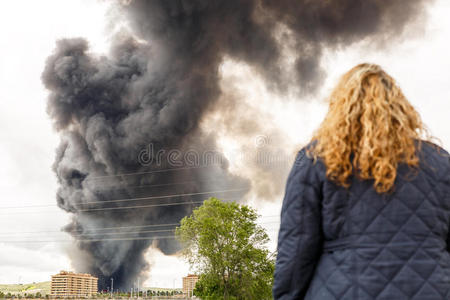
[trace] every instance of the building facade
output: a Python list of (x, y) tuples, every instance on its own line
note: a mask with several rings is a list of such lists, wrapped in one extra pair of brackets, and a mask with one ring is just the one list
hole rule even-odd
[(192, 296), (196, 284), (199, 279), (199, 276), (193, 274), (189, 274), (188, 276), (182, 278), (183, 280), (183, 289), (182, 287), (183, 294), (187, 295), (188, 296)]
[(94, 277), (89, 274), (79, 274), (65, 271), (61, 271), (60, 273), (52, 276), (51, 285), (51, 291), (50, 293), (52, 298), (88, 298), (93, 295), (97, 294), (98, 288), (98, 278)]

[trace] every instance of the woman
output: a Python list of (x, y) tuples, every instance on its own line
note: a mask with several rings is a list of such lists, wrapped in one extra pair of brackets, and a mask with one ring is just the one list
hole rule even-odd
[(431, 143), (420, 139), (427, 133), (418, 114), (407, 100), (393, 79), (376, 64), (360, 64), (344, 75), (331, 95), (328, 113), (309, 145), (300, 151), (288, 179), (281, 215), (281, 223), (278, 240), (278, 250), (273, 291), (275, 299), (397, 299), (450, 299), (450, 258), (449, 251), (450, 197), (450, 160), (447, 152)]

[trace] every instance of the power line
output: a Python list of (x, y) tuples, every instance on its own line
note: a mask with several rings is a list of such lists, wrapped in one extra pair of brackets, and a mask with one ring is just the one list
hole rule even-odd
[(205, 202), (203, 201), (188, 201), (190, 202), (185, 202), (169, 203), (161, 204), (141, 205), (134, 206), (120, 207), (99, 208), (87, 209), (79, 210), (76, 212), (87, 212), (95, 211), (116, 210), (133, 209), (146, 208), (153, 207), (170, 206), (174, 206), (192, 204), (199, 204)]
[(169, 236), (165, 236), (145, 237), (121, 238), (113, 238), (97, 239), (93, 239), (71, 240), (19, 240), (13, 241), (15, 240), (5, 241), (0, 241), (0, 243), (58, 243), (63, 242), (61, 243), (70, 242), (90, 242), (111, 241), (125, 241), (130, 240), (128, 241), (137, 240), (145, 240), (164, 239), (169, 238), (173, 239), (176, 237), (173, 235)]
[[(130, 198), (111, 200), (94, 201), (82, 203), (78, 203), (78, 205), (85, 205), (109, 203), (127, 202), (132, 201), (137, 201), (157, 199), (162, 199), (180, 197), (188, 196), (203, 195), (207, 194), (216, 193), (234, 192), (247, 190), (247, 188), (241, 188), (237, 189), (233, 189), (219, 190), (202, 192), (190, 193), (174, 194), (158, 196), (140, 197), (134, 198)], [(57, 207), (57, 205), (53, 204), (52, 205), (48, 204), (49, 205), (34, 205), (28, 206), (6, 207), (0, 207), (0, 209), (10, 209), (40, 207)]]
[[(116, 207), (98, 208), (94, 208), (77, 210), (73, 212), (72, 211), (68, 211), (68, 213), (91, 212), (94, 211), (121, 210), (132, 209), (146, 208), (155, 207), (174, 206), (181, 205), (195, 204), (199, 204), (204, 202), (204, 200), (200, 201), (191, 201), (183, 202), (169, 203), (165, 203), (146, 205), (127, 206), (123, 207)], [(40, 211), (36, 212), (23, 212), (3, 214), (0, 214), (0, 216), (22, 215), (29, 214), (35, 214), (50, 213), (47, 211)], [(221, 200), (230, 201), (234, 201), (239, 200), (235, 198), (231, 199), (229, 199), (224, 198)]]
[[(90, 233), (86, 233), (74, 235), (72, 235), (70, 236), (75, 238), (78, 237), (92, 236), (105, 235), (115, 235), (132, 234), (136, 234), (153, 233), (170, 232), (174, 232), (175, 228), (174, 226), (174, 228), (162, 230), (158, 230), (140, 231), (118, 232), (112, 232)], [(65, 233), (70, 234), (70, 232), (58, 232), (61, 233)]]
[[(180, 185), (185, 184), (194, 183), (198, 183), (213, 182), (211, 181), (196, 181), (192, 180), (192, 181), (177, 182), (173, 183), (155, 184), (144, 185), (136, 186), (124, 186), (113, 188), (116, 189), (139, 188), (153, 187), (164, 186)], [(0, 207), (0, 209), (16, 209), (23, 208), (44, 207), (55, 207), (58, 205), (52, 204), (32, 205), (18, 206)], [(103, 190), (112, 190), (108, 188), (109, 189), (100, 189)], [(214, 180), (212, 181), (216, 181), (218, 180)]]
[[(0, 245), (2, 243), (52, 243), (85, 242), (91, 242), (114, 241), (127, 241), (146, 240), (169, 239), (174, 239), (177, 237), (174, 235), (170, 235), (168, 236), (160, 236), (146, 237), (116, 238), (109, 238), (95, 239), (63, 240), (16, 240), (0, 241)], [(271, 229), (276, 231), (276, 228)]]
[(198, 181), (194, 180), (188, 181), (169, 183), (152, 184), (136, 185), (132, 186), (128, 185), (120, 186), (114, 185), (116, 186), (107, 186), (103, 189), (99, 189), (98, 187), (95, 187), (96, 189), (101, 191), (106, 190), (115, 190), (119, 189), (136, 188), (145, 188), (152, 187), (167, 186), (176, 185), (189, 184), (194, 183), (219, 182), (219, 181), (215, 179), (215, 180), (202, 181)]
[(97, 235), (107, 235), (126, 234), (135, 234), (152, 233), (169, 232), (174, 231), (175, 228), (171, 228), (173, 229), (157, 230), (143, 231), (125, 232), (116, 232), (98, 233), (89, 233), (76, 235), (72, 235), (72, 237), (94, 236)]
[[(121, 210), (132, 209), (147, 208), (154, 207), (175, 206), (180, 205), (195, 204), (199, 204), (204, 202), (204, 200), (200, 201), (192, 201), (184, 202), (170, 203), (166, 203), (147, 205), (128, 206), (124, 207), (119, 207), (97, 208), (77, 210), (76, 213), (83, 212), (101, 211), (112, 210)], [(44, 211), (40, 212), (24, 212), (18, 213), (0, 214), (0, 216), (20, 215), (27, 214), (37, 214), (48, 213), (47, 211)], [(221, 200), (230, 201), (234, 201), (239, 199), (234, 198), (232, 199), (223, 199)], [(69, 211), (69, 213), (75, 213), (70, 211)]]
[[(180, 223), (170, 223), (168, 224), (157, 224), (145, 225), (127, 226), (109, 227), (95, 228), (93, 229), (89, 228), (85, 230), (81, 230), (73, 231), (71, 232), (78, 233), (103, 230), (122, 229), (134, 229), (139, 228), (154, 227), (175, 226), (180, 225)], [(0, 232), (0, 234), (25, 234), (29, 233), (33, 234), (36, 233), (63, 233), (65, 232), (60, 230), (56, 231), (54, 230), (52, 231), (33, 231), (23, 232), (25, 231), (19, 232)]]
[[(167, 227), (171, 226), (172, 227), (179, 226), (181, 223), (169, 223), (167, 224), (154, 224), (148, 225), (130, 226), (108, 227), (91, 229), (87, 229), (82, 231), (80, 230), (68, 232), (62, 231), (39, 231), (17, 232), (0, 232), (0, 235), (7, 236), (11, 235), (24, 234), (28, 234), (51, 233), (84, 233), (79, 235), (80, 236), (88, 235), (115, 234), (116, 232), (111, 233), (107, 233), (103, 232), (94, 233), (91, 231), (99, 231), (116, 229), (132, 229), (137, 230), (138, 228), (159, 227)], [(119, 234), (132, 233), (140, 233), (159, 232), (159, 229), (154, 231), (149, 231), (127, 232), (119, 232)], [(279, 224), (281, 221), (272, 221), (268, 222), (257, 222), (258, 225), (269, 224)], [(261, 216), (261, 218), (268, 218), (274, 216)]]
[(126, 173), (110, 175), (104, 175), (85, 178), (84, 181), (93, 180), (104, 178), (119, 177), (129, 176), (138, 175), (142, 175), (156, 173), (166, 172), (182, 170), (195, 169), (206, 168), (211, 166), (208, 165), (206, 166), (194, 166), (190, 167), (172, 168), (155, 170), (140, 172)]
[(101, 204), (106, 203), (114, 203), (121, 202), (138, 201), (142, 200), (161, 199), (179, 197), (190, 196), (199, 195), (203, 195), (213, 193), (221, 193), (230, 192), (243, 191), (248, 189), (246, 188), (241, 188), (237, 189), (233, 189), (221, 190), (202, 192), (190, 193), (175, 194), (159, 196), (151, 196), (147, 197), (131, 198), (121, 199), (115, 200), (97, 201), (81, 203), (79, 205)]
[[(199, 204), (204, 202), (202, 201), (188, 201), (188, 202), (166, 203), (159, 204), (131, 206), (121, 207), (96, 208), (88, 209), (77, 210), (74, 212), (68, 212), (70, 213), (89, 212), (96, 211), (117, 210), (135, 209), (144, 208), (156, 207), (173, 206), (182, 205), (195, 204)], [(0, 214), (0, 216), (18, 215), (25, 214), (48, 213), (45, 211), (41, 212), (24, 212), (20, 213), (4, 214)], [(223, 199), (226, 200), (228, 199)]]
[[(72, 235), (72, 237), (94, 236), (97, 235), (107, 235), (126, 234), (136, 234), (151, 233), (170, 232), (175, 230), (175, 226), (174, 228), (161, 230), (140, 231), (122, 232), (117, 232), (97, 233), (85, 233), (77, 235)], [(269, 224), (280, 223), (278, 222), (269, 222), (265, 223), (261, 223), (264, 224)], [(176, 224), (179, 225), (181, 224)]]

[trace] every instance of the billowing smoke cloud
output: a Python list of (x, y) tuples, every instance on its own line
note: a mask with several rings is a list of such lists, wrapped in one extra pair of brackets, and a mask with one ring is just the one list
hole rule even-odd
[[(66, 39), (58, 41), (55, 52), (48, 58), (42, 79), (50, 94), (48, 98), (48, 112), (61, 136), (61, 143), (57, 150), (54, 169), (59, 181), (57, 200), (59, 207), (73, 214), (72, 221), (66, 228), (78, 241), (79, 254), (72, 258), (77, 269), (100, 276), (100, 287), (105, 288), (112, 277), (117, 288), (128, 289), (139, 276), (144, 276), (148, 266), (143, 255), (151, 244), (168, 254), (176, 253), (178, 245), (171, 237), (173, 226), (152, 227), (147, 225), (175, 224), (202, 200), (212, 195), (227, 199), (240, 199), (251, 189), (250, 180), (229, 174), (226, 160), (217, 148), (215, 135), (204, 133), (199, 124), (208, 114), (237, 104), (228, 98), (227, 103), (220, 103), (221, 96), (219, 67), (226, 56), (247, 63), (258, 72), (271, 88), (280, 92), (294, 83), (305, 94), (312, 94), (320, 87), (324, 74), (320, 64), (323, 50), (347, 47), (360, 40), (385, 41), (400, 34), (406, 25), (423, 11), (425, 1), (419, 0), (337, 0), (333, 1), (283, 0), (237, 0), (225, 1), (193, 0), (187, 1), (142, 0), (116, 4), (129, 24), (130, 33), (118, 33), (107, 56), (97, 56), (89, 52), (88, 43), (82, 39)], [(295, 46), (295, 79), (288, 78), (280, 65), (283, 41)], [(228, 123), (252, 120), (251, 133), (255, 132), (255, 119), (228, 113), (222, 121)], [(204, 158), (204, 153), (212, 150), (217, 163), (205, 165), (196, 158)], [(266, 182), (270, 169), (261, 167)], [(280, 25), (287, 29), (288, 34), (279, 35)], [(185, 194), (178, 197), (154, 197), (175, 194)], [(209, 194), (198, 194), (206, 191), (223, 191)]]

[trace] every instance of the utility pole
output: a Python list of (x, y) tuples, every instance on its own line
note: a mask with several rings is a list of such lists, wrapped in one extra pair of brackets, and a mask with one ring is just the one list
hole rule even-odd
[(140, 289), (139, 284), (140, 286), (139, 279), (138, 277), (138, 282), (137, 289), (138, 293), (137, 296), (139, 300), (140, 293)]
[(113, 298), (113, 278), (111, 278), (111, 298)]

